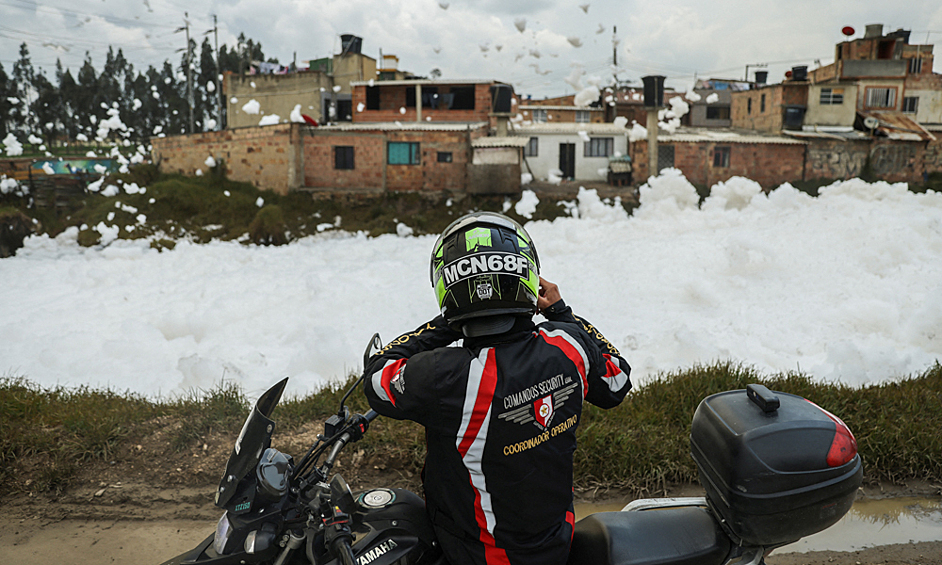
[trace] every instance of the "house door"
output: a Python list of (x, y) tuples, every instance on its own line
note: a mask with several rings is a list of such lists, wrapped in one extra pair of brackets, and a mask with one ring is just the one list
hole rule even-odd
[(575, 143), (559, 143), (559, 170), (562, 171), (562, 177), (568, 179), (573, 179), (575, 175)]

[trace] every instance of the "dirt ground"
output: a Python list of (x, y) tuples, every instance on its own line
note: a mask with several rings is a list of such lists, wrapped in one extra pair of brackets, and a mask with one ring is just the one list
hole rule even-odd
[[(157, 425), (155, 433), (117, 452), (112, 460), (83, 464), (67, 485), (51, 490), (38, 491), (32, 477), (40, 477), (47, 462), (40, 458), (17, 461), (16, 477), (24, 477), (4, 493), (0, 523), (0, 563), (83, 565), (113, 563), (158, 564), (190, 548), (212, 533), (221, 512), (212, 503), (212, 495), (235, 436), (221, 433), (203, 438), (181, 452), (167, 451), (166, 429)], [(768, 565), (925, 565), (942, 563), (942, 539), (930, 542), (889, 545), (860, 551), (772, 554), (767, 560)], [(336, 468), (355, 490), (378, 486), (418, 489), (418, 477), (398, 461), (383, 459), (369, 460), (362, 452), (351, 450), (341, 457)], [(942, 488), (928, 483), (912, 483), (904, 485), (868, 485), (859, 496), (875, 498), (911, 496), (939, 498)], [(579, 494), (580, 501), (595, 505), (616, 505), (635, 498), (629, 493), (596, 490)], [(295, 454), (311, 443), (318, 430), (312, 426), (291, 433), (290, 442), (272, 446)], [(644, 496), (703, 496), (699, 485), (681, 485)]]

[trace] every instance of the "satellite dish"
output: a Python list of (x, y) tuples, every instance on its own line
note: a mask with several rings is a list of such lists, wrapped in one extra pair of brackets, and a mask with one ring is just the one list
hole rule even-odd
[(842, 28), (842, 32), (845, 36), (849, 37), (853, 35), (854, 35), (855, 31), (853, 27), (849, 26), (846, 26)]
[(872, 130), (878, 127), (880, 123), (878, 119), (871, 116), (872, 117), (866, 117), (863, 122), (865, 127)]

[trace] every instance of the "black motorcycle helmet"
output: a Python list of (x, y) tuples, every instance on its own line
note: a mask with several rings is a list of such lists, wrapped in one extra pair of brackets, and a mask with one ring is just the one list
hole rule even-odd
[(510, 218), (496, 212), (476, 212), (461, 217), (446, 228), (433, 247), (430, 268), (430, 277), (442, 315), (450, 326), (461, 329), (466, 336), (471, 337), (504, 333), (512, 328), (516, 317), (526, 315), (532, 316), (536, 311), (539, 288), (539, 259), (530, 237), (522, 226)]

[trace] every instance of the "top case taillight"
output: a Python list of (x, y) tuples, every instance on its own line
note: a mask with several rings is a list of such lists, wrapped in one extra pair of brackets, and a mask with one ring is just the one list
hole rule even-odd
[(835, 434), (827, 455), (826, 462), (829, 467), (839, 467), (851, 461), (857, 455), (857, 443), (855, 438), (849, 428), (841, 419), (824, 409), (810, 401), (808, 402), (818, 408), (834, 422), (836, 426)]

